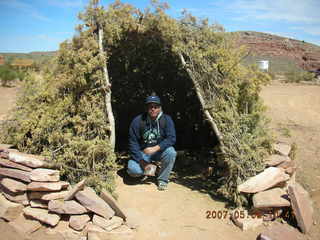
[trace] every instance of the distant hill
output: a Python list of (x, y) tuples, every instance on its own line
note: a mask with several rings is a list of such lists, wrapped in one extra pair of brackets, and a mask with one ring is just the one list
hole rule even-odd
[(36, 62), (41, 62), (45, 60), (47, 60), (51, 58), (57, 54), (57, 51), (50, 51), (44, 52), (34, 51), (36, 52), (24, 53), (0, 53), (4, 58), (5, 60), (5, 62), (11, 62), (15, 60), (16, 59), (30, 59)]
[[(269, 69), (273, 72), (286, 72), (294, 70), (315, 70), (320, 68), (320, 46), (302, 41), (266, 33), (249, 31), (240, 31), (231, 33), (237, 39), (236, 44), (237, 46), (246, 45), (250, 51), (250, 55), (242, 61), (246, 64), (250, 64), (255, 63), (259, 60), (269, 60)], [(5, 59), (5, 61), (11, 61), (17, 58), (22, 59), (31, 59), (38, 63), (49, 59), (56, 55), (57, 51), (42, 52), (36, 51), (35, 52), (25, 53), (0, 53)]]
[(259, 60), (269, 60), (270, 64), (270, 70), (276, 72), (282, 72), (301, 69), (306, 70), (315, 70), (320, 68), (320, 46), (302, 41), (265, 33), (249, 31), (241, 31), (232, 33), (236, 36), (238, 46), (246, 45), (250, 51), (250, 56), (243, 60), (248, 63), (253, 63)]

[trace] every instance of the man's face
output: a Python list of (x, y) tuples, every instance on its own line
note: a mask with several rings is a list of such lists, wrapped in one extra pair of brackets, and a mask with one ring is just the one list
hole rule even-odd
[(161, 110), (161, 106), (159, 104), (153, 103), (149, 103), (147, 106), (147, 110), (149, 115), (153, 120), (156, 119), (156, 118), (160, 112)]

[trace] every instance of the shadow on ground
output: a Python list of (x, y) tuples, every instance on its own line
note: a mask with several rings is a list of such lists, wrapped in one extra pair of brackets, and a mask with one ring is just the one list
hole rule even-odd
[[(223, 202), (228, 204), (227, 200), (217, 194), (217, 190), (219, 186), (219, 180), (212, 176), (209, 178), (203, 178), (202, 173), (203, 168), (199, 167), (199, 164), (191, 164), (187, 166), (181, 166), (181, 164), (177, 163), (174, 168), (172, 174), (171, 172), (170, 181), (183, 186), (187, 187), (193, 191), (197, 191), (204, 194), (209, 194), (212, 199), (216, 201)], [(157, 184), (157, 180), (156, 177), (144, 177), (146, 176), (138, 177), (133, 177), (129, 176), (127, 172), (126, 173), (128, 158), (126, 157), (122, 157), (117, 161), (121, 168), (121, 169), (117, 171), (117, 175), (121, 177), (124, 184), (129, 185), (144, 185)]]

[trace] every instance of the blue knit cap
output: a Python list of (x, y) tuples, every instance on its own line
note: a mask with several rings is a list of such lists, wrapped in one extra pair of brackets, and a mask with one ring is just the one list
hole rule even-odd
[(155, 103), (161, 105), (161, 102), (159, 97), (157, 96), (148, 96), (145, 101), (146, 104), (153, 103)]

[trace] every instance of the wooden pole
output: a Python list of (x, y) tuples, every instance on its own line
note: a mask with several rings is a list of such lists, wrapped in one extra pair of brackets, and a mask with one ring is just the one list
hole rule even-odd
[[(103, 64), (103, 69), (105, 81), (106, 88), (105, 95), (105, 103), (107, 114), (107, 115), (109, 121), (111, 134), (110, 139), (110, 143), (113, 150), (115, 149), (115, 121), (112, 109), (111, 98), (111, 86), (109, 78), (109, 76), (107, 68), (107, 63), (105, 62), (104, 66)], [(99, 41), (99, 52), (101, 56), (105, 56), (105, 54), (103, 46), (103, 29), (99, 26), (98, 25)]]

